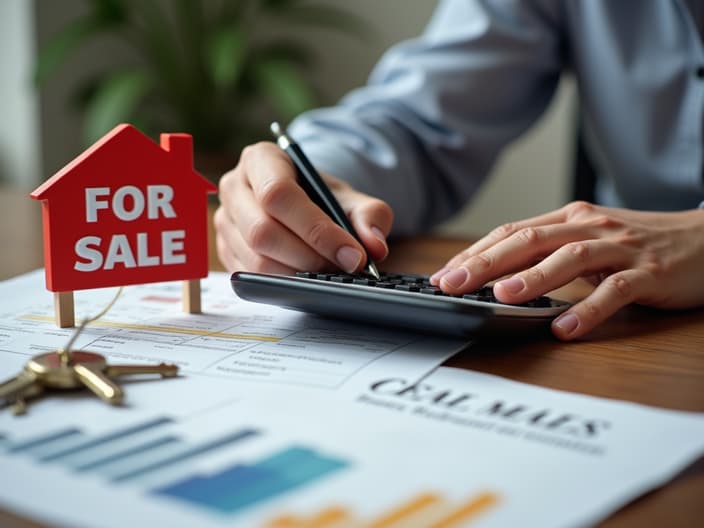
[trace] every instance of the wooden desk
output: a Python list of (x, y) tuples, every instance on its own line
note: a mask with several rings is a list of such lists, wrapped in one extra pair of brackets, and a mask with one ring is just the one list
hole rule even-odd
[[(446, 365), (490, 373), (541, 386), (674, 409), (704, 412), (704, 310), (665, 312), (636, 307), (631, 307), (622, 311), (585, 339), (572, 343), (559, 342), (548, 335), (529, 341), (494, 343), (479, 341), (464, 353), (449, 360)], [(671, 483), (638, 499), (602, 523), (604, 527), (616, 528), (652, 526), (697, 526), (704, 518), (704, 458)], [(0, 209), (2, 216), (0, 234), (3, 250), (0, 254), (0, 279), (41, 266), (40, 207), (23, 194), (0, 190)], [(466, 241), (433, 237), (423, 237), (393, 243), (391, 257), (383, 265), (384, 269), (423, 273), (434, 271), (448, 258), (466, 246)], [(36, 527), (40, 525), (21, 519), (9, 512), (0, 512), (0, 526)], [(563, 297), (572, 298), (584, 294), (577, 284), (560, 291)], [(222, 269), (216, 257), (211, 243), (211, 263), (214, 269)]]

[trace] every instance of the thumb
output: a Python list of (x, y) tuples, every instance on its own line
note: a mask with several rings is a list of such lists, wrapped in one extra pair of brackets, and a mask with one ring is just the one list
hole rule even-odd
[(356, 192), (357, 196), (348, 214), (352, 223), (368, 253), (373, 260), (380, 261), (386, 258), (389, 252), (387, 240), (393, 221), (393, 211), (387, 203), (379, 199)]

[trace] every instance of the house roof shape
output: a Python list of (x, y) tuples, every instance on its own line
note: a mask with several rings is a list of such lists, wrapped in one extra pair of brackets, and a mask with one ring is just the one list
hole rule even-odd
[(119, 181), (127, 174), (126, 181), (135, 182), (134, 174), (148, 177), (166, 174), (167, 181), (180, 185), (186, 185), (201, 189), (207, 193), (217, 192), (217, 187), (193, 168), (193, 153), (192, 138), (189, 134), (175, 133), (161, 134), (161, 146), (130, 124), (119, 124), (90, 147), (30, 193), (31, 197), (37, 200), (49, 200), (74, 186), (76, 176), (88, 179), (96, 178), (95, 184), (104, 184), (105, 180)]

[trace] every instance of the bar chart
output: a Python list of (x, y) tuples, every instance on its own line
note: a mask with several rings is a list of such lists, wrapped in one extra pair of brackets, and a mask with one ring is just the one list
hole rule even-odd
[(350, 465), (344, 459), (319, 453), (313, 448), (301, 445), (287, 445), (256, 459), (236, 460), (217, 472), (202, 474), (191, 463), (225, 448), (230, 448), (241, 443), (252, 442), (263, 436), (262, 431), (251, 427), (243, 427), (197, 442), (184, 439), (179, 433), (174, 420), (166, 415), (154, 418), (99, 434), (89, 434), (77, 427), (67, 427), (51, 431), (18, 441), (13, 441), (11, 434), (0, 432), (0, 450), (6, 454), (29, 457), (39, 464), (61, 466), (72, 471), (78, 477), (85, 475), (97, 476), (110, 485), (135, 486), (148, 495), (164, 497), (208, 510), (219, 515), (234, 516), (250, 506), (272, 500), (286, 493), (313, 483)]

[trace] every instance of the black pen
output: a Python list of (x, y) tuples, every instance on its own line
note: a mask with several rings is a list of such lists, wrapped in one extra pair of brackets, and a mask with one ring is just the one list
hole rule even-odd
[[(334, 196), (317, 171), (305, 155), (301, 148), (288, 136), (277, 122), (273, 122), (269, 127), (276, 139), (278, 146), (287, 153), (292, 160), (298, 172), (299, 182), (313, 202), (317, 205), (340, 226), (354, 237), (364, 247), (359, 237), (347, 216)], [(365, 266), (366, 272), (378, 280), (380, 277), (379, 272), (374, 262), (367, 253), (367, 260)]]

